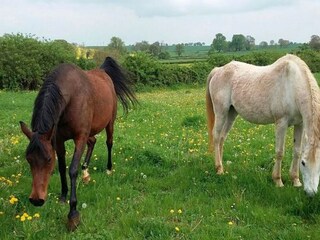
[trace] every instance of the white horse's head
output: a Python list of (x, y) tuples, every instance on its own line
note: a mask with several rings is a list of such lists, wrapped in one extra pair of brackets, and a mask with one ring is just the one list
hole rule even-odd
[(302, 175), (304, 187), (305, 192), (310, 196), (314, 196), (317, 193), (318, 189), (319, 180), (320, 172), (320, 144), (315, 144), (317, 145), (313, 147), (307, 146), (301, 157), (301, 167), (300, 167)]

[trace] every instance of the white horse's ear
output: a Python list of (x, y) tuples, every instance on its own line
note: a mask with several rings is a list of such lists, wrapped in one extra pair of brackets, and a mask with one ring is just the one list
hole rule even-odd
[(34, 133), (30, 130), (24, 122), (20, 121), (20, 123), (19, 121), (22, 132), (26, 135), (29, 140), (31, 139)]

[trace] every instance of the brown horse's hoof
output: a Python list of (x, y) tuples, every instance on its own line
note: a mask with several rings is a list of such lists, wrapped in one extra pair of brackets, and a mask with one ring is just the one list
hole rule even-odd
[(67, 201), (66, 197), (62, 196), (60, 196), (59, 201), (59, 203), (63, 204), (67, 203)]
[(83, 183), (88, 184), (90, 182), (91, 178), (89, 174), (88, 169), (84, 169), (86, 170), (83, 170), (83, 175), (82, 179)]
[(80, 223), (80, 215), (78, 212), (74, 217), (70, 218), (68, 218), (68, 220), (67, 227), (68, 231), (75, 231)]

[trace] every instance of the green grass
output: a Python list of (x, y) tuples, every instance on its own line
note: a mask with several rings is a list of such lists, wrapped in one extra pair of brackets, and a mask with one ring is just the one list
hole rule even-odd
[[(81, 224), (75, 232), (68, 233), (65, 225), (69, 206), (58, 203), (60, 188), (59, 176), (56, 170), (52, 176), (48, 190), (49, 196), (45, 205), (39, 208), (33, 206), (27, 201), (31, 188), (31, 176), (28, 164), (24, 158), (27, 140), (20, 131), (18, 120), (30, 121), (35, 92), (0, 92), (0, 239), (172, 239), (317, 239), (320, 233), (320, 196), (311, 199), (307, 198), (302, 189), (292, 187), (288, 175), (292, 152), (292, 130), (288, 132), (286, 153), (283, 165), (284, 188), (276, 188), (271, 179), (274, 151), (274, 126), (259, 126), (248, 123), (238, 118), (225, 144), (224, 163), (226, 174), (218, 177), (214, 172), (213, 157), (207, 153), (207, 142), (204, 88), (184, 88), (172, 90), (157, 90), (138, 94), (141, 105), (124, 117), (119, 114), (116, 124), (113, 154), (114, 174), (108, 177), (105, 172), (106, 158), (104, 133), (99, 134), (90, 169), (92, 180), (87, 186), (79, 181), (77, 189), (78, 205), (81, 215)], [(23, 213), (33, 216), (38, 212), (41, 217), (21, 222)], [(67, 147), (67, 158), (69, 164), (73, 149), (71, 141)], [(18, 199), (18, 203), (10, 204), (11, 194)]]

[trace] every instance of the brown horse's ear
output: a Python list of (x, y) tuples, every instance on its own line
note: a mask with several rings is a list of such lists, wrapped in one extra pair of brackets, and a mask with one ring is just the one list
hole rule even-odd
[(31, 139), (34, 133), (30, 130), (24, 122), (20, 121), (20, 123), (19, 121), (22, 132), (26, 135), (29, 140)]
[(51, 129), (46, 133), (42, 134), (42, 136), (43, 136), (45, 140), (50, 141), (51, 141), (52, 138), (55, 131), (55, 125), (53, 125)]

